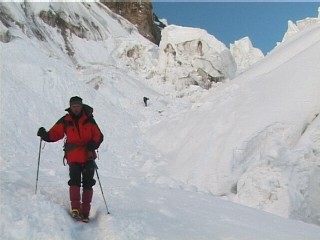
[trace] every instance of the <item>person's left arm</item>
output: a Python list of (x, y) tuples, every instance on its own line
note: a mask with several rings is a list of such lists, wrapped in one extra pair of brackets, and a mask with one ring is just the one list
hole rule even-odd
[(88, 142), (87, 147), (90, 150), (94, 150), (98, 149), (101, 144), (103, 141), (104, 137), (100, 129), (94, 119), (92, 117), (91, 123), (92, 135), (92, 139)]

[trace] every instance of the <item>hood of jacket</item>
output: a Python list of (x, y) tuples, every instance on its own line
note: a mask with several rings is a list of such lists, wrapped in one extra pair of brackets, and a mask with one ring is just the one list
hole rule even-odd
[[(93, 108), (88, 105), (84, 104), (81, 106), (83, 106), (82, 111), (83, 109), (84, 114), (88, 117), (92, 116), (93, 112)], [(69, 107), (70, 108), (66, 108), (65, 111), (66, 111), (71, 115), (72, 115), (71, 108)]]

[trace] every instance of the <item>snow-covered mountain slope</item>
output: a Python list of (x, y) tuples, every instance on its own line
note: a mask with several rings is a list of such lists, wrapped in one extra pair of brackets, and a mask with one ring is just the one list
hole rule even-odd
[[(320, 27), (316, 25), (303, 31), (280, 46), (252, 69), (244, 73), (232, 81), (210, 90), (202, 100), (194, 105), (192, 109), (160, 123), (149, 130), (148, 138), (166, 156), (167, 160), (160, 168), (165, 172), (165, 176), (182, 181), (185, 184), (195, 186), (198, 190), (205, 191), (220, 195), (228, 195), (241, 203), (262, 209), (287, 217), (293, 217), (306, 220), (311, 216), (318, 224), (319, 209), (308, 203), (309, 194), (320, 196), (319, 188), (310, 187), (312, 180), (319, 171), (320, 159), (319, 131), (317, 121), (320, 110), (320, 55), (315, 53), (320, 51)], [(301, 138), (308, 139), (309, 145), (301, 144)], [(163, 182), (163, 176), (159, 177)]]
[(283, 38), (282, 41), (283, 42), (289, 39), (301, 30), (308, 28), (308, 27), (316, 24), (320, 24), (320, 17), (316, 18), (308, 18), (301, 20), (300, 20), (295, 23), (293, 21), (289, 20), (288, 23), (288, 28), (286, 33), (285, 33)]
[[(0, 152), (0, 239), (20, 239), (94, 239), (98, 240), (111, 239), (173, 239), (235, 239), (239, 240), (258, 239), (304, 239), (317, 240), (320, 233), (318, 226), (283, 218), (219, 198), (205, 192), (199, 192), (193, 187), (168, 178), (160, 167), (168, 164), (163, 153), (165, 149), (158, 150), (149, 144), (155, 140), (149, 133), (155, 129), (166, 134), (166, 125), (162, 130), (155, 124), (178, 116), (185, 118), (184, 112), (191, 108), (203, 109), (206, 105), (211, 109), (212, 99), (221, 96), (218, 105), (229, 99), (223, 94), (238, 89), (232, 85), (222, 85), (214, 91), (204, 91), (202, 100), (192, 104), (188, 98), (176, 98), (173, 87), (161, 82), (161, 78), (154, 75), (152, 79), (146, 79), (149, 73), (146, 69), (156, 61), (158, 49), (136, 33), (135, 28), (126, 21), (113, 14), (98, 3), (81, 3), (51, 2), (46, 4), (32, 3), (6, 3), (0, 2), (1, 33), (6, 41), (0, 42), (1, 63), (0, 68), (0, 101), (1, 105), (0, 114), (1, 137)], [(107, 213), (98, 183), (94, 188), (91, 222), (86, 225), (76, 223), (69, 217), (68, 180), (68, 168), (62, 165), (63, 142), (45, 144), (41, 149), (37, 195), (35, 190), (39, 148), (39, 138), (35, 135), (39, 127), (49, 128), (64, 114), (70, 97), (79, 94), (94, 110), (94, 116), (105, 136), (105, 140), (99, 150), (98, 171), (111, 216)], [(313, 150), (303, 155), (312, 164), (312, 157), (317, 156), (319, 120), (313, 120), (295, 146)], [(239, 86), (247, 84), (250, 90), (255, 90), (254, 77), (263, 75), (271, 68), (279, 67), (285, 59), (274, 56), (273, 61), (279, 65), (260, 64), (247, 73), (244, 83), (236, 82)], [(60, 25), (48, 24), (38, 16), (50, 10), (61, 15), (67, 22)], [(317, 175), (313, 174), (308, 186), (309, 200), (316, 207), (318, 196), (316, 189), (318, 181)], [(85, 24), (86, 33), (84, 39), (62, 26), (79, 26)], [(232, 101), (229, 108), (232, 114), (242, 103), (239, 95), (239, 105)], [(145, 108), (142, 99), (145, 95), (150, 98), (149, 105)], [(290, 57), (292, 47), (288, 53), (283, 46), (283, 54)], [(301, 171), (293, 172), (293, 176), (300, 176)], [(198, 152), (197, 159), (203, 158), (202, 152)], [(313, 107), (313, 93), (309, 104)], [(313, 68), (309, 68), (317, 74), (317, 68)], [(222, 118), (223, 110), (218, 106)], [(275, 143), (274, 152), (279, 148)], [(309, 42), (301, 36), (301, 41)], [(223, 122), (228, 122), (229, 114)], [(191, 124), (187, 118), (185, 124)], [(212, 142), (211, 136), (206, 141)], [(188, 135), (189, 140), (195, 136)], [(305, 171), (306, 177), (311, 176)]]

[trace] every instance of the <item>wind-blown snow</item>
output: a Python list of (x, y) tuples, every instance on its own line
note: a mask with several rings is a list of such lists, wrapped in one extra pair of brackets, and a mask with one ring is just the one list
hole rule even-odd
[[(280, 46), (259, 63), (232, 81), (218, 84), (213, 89), (191, 92), (189, 97), (177, 98), (173, 85), (164, 83), (154, 67), (158, 64), (158, 48), (141, 37), (133, 26), (98, 3), (50, 3), (45, 4), (33, 3), (0, 3), (0, 9), (14, 20), (2, 24), (0, 34), (5, 40), (0, 43), (1, 60), (0, 71), (1, 87), (0, 204), (0, 239), (156, 239), (244, 239), (318, 239), (320, 234), (318, 226), (291, 219), (284, 218), (242, 205), (243, 204), (288, 217), (319, 224), (319, 156), (320, 150), (319, 91), (319, 56), (314, 52), (319, 52), (319, 25), (301, 31)], [(35, 135), (40, 125), (48, 129), (64, 114), (70, 97), (79, 94), (94, 110), (94, 116), (105, 136), (105, 140), (99, 150), (98, 171), (111, 216), (107, 215), (99, 185), (95, 186), (90, 224), (75, 223), (69, 216), (68, 182), (68, 168), (62, 165), (62, 142), (46, 144), (42, 147), (37, 195), (35, 191), (39, 144), (39, 138)], [(73, 26), (86, 22), (86, 29), (99, 25), (99, 31), (88, 31), (86, 37), (82, 38), (70, 33), (63, 38), (60, 27), (47, 25), (37, 16), (41, 11), (50, 9), (58, 14), (61, 10)], [(150, 98), (149, 105), (145, 108), (142, 99), (145, 95)], [(73, 51), (73, 56), (67, 51), (67, 47)]]

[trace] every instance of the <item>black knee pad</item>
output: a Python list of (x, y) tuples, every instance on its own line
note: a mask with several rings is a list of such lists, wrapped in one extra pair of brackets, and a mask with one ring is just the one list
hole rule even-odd
[(88, 189), (92, 188), (92, 185), (93, 187), (96, 183), (96, 180), (94, 179), (89, 179), (91, 180), (85, 179), (84, 180), (82, 186), (83, 184), (83, 188), (87, 188)]
[(80, 182), (76, 181), (69, 180), (68, 183), (69, 186), (77, 186), (81, 187), (81, 180)]

